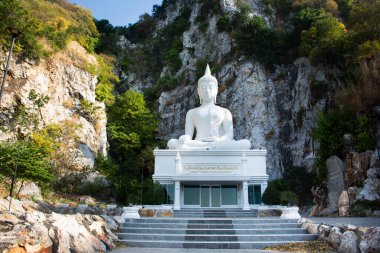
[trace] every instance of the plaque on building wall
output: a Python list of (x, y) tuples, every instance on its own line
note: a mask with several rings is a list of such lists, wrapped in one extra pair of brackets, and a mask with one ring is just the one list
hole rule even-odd
[(237, 165), (183, 165), (182, 168), (182, 173), (187, 174), (238, 174), (240, 173), (239, 166)]

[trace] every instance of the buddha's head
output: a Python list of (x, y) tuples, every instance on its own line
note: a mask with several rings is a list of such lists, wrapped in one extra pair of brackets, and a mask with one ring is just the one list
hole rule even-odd
[(213, 76), (212, 77), (211, 73), (208, 63), (207, 65), (205, 75), (198, 80), (198, 88), (197, 88), (200, 101), (201, 105), (203, 102), (214, 101), (215, 104), (216, 102), (216, 98), (218, 91), (218, 83), (217, 79)]

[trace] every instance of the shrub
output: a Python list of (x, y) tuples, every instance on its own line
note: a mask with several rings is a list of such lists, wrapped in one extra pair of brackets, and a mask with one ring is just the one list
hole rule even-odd
[(326, 15), (321, 17), (314, 21), (311, 28), (302, 32), (301, 37), (301, 41), (300, 50), (301, 54), (310, 58), (314, 63), (333, 64), (344, 64), (344, 57), (347, 52), (349, 46), (347, 33), (344, 24), (334, 17), (330, 15)]
[(227, 14), (220, 16), (217, 21), (217, 28), (219, 32), (221, 32), (225, 31), (230, 32), (232, 29), (231, 24), (232, 20), (232, 16)]
[(81, 116), (85, 118), (90, 122), (93, 124), (98, 120), (99, 120), (99, 110), (101, 109), (100, 107), (95, 105), (96, 104), (85, 99), (81, 99), (80, 102), (79, 111), (78, 111)]
[[(10, 179), (11, 179), (16, 175), (18, 179), (26, 180), (30, 180), (41, 183), (47, 183), (52, 181), (56, 178), (51, 172), (51, 167), (49, 163), (49, 152), (43, 147), (38, 146), (33, 142), (29, 140), (21, 140), (14, 142), (6, 142), (0, 143), (0, 159), (1, 169), (0, 173)], [(17, 168), (17, 174), (14, 173)]]
[(311, 192), (311, 188), (316, 182), (316, 176), (314, 172), (308, 173), (304, 167), (294, 166), (286, 169), (283, 175), (283, 179), (287, 181), (290, 190), (296, 194), (298, 198), (300, 206), (305, 206), (313, 203), (313, 197)]
[(271, 182), (269, 182), (269, 183), (264, 193), (263, 192), (262, 200), (264, 204), (269, 205), (279, 205), (281, 200), (280, 199), (280, 193), (276, 187), (275, 185), (271, 184)]
[(97, 101), (104, 102), (107, 106), (111, 106), (115, 101), (115, 97), (113, 93), (114, 91), (114, 84), (119, 82), (118, 76), (113, 73), (113, 69), (112, 65), (115, 63), (115, 59), (111, 57), (103, 55), (97, 56), (97, 60), (99, 68), (97, 72), (98, 76), (98, 83), (95, 92)]
[(294, 206), (298, 205), (298, 198), (297, 194), (291, 191), (284, 191), (280, 192), (280, 201), (281, 205), (287, 205)]

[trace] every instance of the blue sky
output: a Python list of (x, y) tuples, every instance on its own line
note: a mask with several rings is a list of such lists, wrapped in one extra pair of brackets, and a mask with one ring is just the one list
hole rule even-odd
[(96, 19), (108, 19), (112, 25), (117, 26), (126, 26), (130, 23), (132, 24), (138, 21), (140, 14), (147, 13), (151, 14), (152, 8), (155, 4), (161, 5), (162, 0), (70, 0), (68, 1), (84, 7), (91, 10), (93, 14)]

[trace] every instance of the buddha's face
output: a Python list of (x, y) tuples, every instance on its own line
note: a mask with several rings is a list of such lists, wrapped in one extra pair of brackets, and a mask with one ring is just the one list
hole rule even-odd
[(215, 82), (209, 81), (207, 82), (202, 82), (198, 87), (198, 94), (200, 98), (203, 102), (214, 101), (215, 101), (217, 95), (218, 89), (217, 85)]

